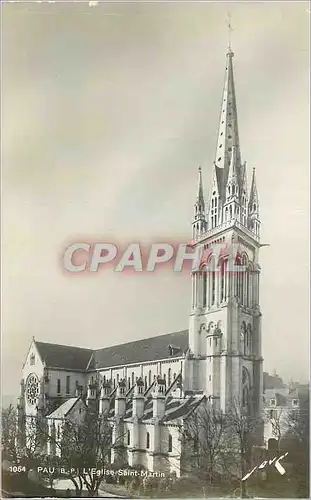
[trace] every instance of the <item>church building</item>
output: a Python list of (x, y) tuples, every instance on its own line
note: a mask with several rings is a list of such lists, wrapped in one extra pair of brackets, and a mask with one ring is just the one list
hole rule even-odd
[[(181, 441), (179, 437), (180, 426), (200, 404), (210, 404), (227, 413), (234, 400), (238, 400), (254, 415), (261, 416), (263, 391), (261, 340), (261, 313), (259, 303), (259, 289), (260, 269), (259, 261), (260, 233), (259, 206), (255, 170), (248, 171), (246, 163), (242, 159), (240, 144), (233, 67), (233, 52), (229, 49), (226, 56), (225, 79), (221, 104), (216, 153), (213, 164), (209, 196), (204, 198), (202, 169), (198, 173), (198, 187), (192, 224), (192, 245), (194, 249), (200, 244), (204, 249), (204, 258), (200, 268), (192, 272), (188, 285), (193, 287), (188, 329), (124, 344), (95, 350), (48, 343), (32, 340), (22, 371), (21, 390), (18, 405), (18, 417), (20, 424), (32, 416), (42, 415), (50, 430), (60, 439), (64, 420), (82, 412), (91, 405), (101, 414), (105, 411), (115, 428), (122, 422), (127, 463), (131, 466), (142, 465), (148, 470), (180, 473)], [(230, 247), (238, 248), (234, 261), (235, 268), (232, 272)], [(222, 245), (222, 249), (215, 258), (214, 245)], [(55, 453), (51, 445), (47, 444), (47, 454)], [(118, 458), (112, 448), (111, 462)], [(251, 182), (248, 189), (248, 174)]]

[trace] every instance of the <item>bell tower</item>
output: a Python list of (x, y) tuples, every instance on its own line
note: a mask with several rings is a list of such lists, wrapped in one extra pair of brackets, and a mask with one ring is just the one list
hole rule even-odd
[(233, 68), (233, 53), (230, 47), (226, 56), (225, 78), (222, 99), (215, 158), (213, 163), (211, 184), (207, 204), (204, 205), (201, 169), (199, 173), (199, 189), (194, 209), (195, 213), (193, 224), (193, 248), (202, 245), (204, 249), (200, 269), (192, 273), (192, 303), (189, 327), (189, 346), (195, 375), (192, 379), (192, 390), (203, 390), (213, 403), (223, 411), (227, 411), (234, 400), (241, 402), (253, 415), (259, 415), (261, 408), (262, 383), (261, 314), (259, 303), (259, 287), (260, 267), (259, 263), (260, 231), (259, 206), (255, 174), (253, 169), (250, 192), (247, 187), (247, 170), (246, 163), (242, 162), (238, 126), (238, 120)]

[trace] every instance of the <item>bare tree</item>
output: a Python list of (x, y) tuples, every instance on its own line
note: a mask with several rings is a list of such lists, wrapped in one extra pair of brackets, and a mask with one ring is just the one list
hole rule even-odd
[[(99, 416), (98, 412), (88, 409), (85, 413), (83, 418), (79, 421), (75, 419), (66, 419), (63, 424), (62, 435), (60, 440), (56, 439), (50, 435), (48, 439), (54, 444), (59, 456), (63, 468), (66, 472), (67, 477), (71, 480), (75, 487), (77, 496), (81, 496), (83, 485), (87, 488), (89, 497), (98, 495), (98, 489), (104, 477), (104, 469), (107, 464), (110, 464), (111, 450), (117, 443), (113, 441), (111, 424), (105, 414)], [(117, 439), (121, 441), (124, 436), (122, 435)]]
[(39, 421), (38, 417), (27, 417), (23, 416), (23, 422), (17, 420), (17, 409), (12, 404), (7, 408), (2, 410), (2, 428), (1, 437), (2, 449), (7, 458), (16, 463), (21, 461), (29, 467), (34, 466), (39, 462), (42, 452), (42, 440), (40, 437), (41, 433), (39, 431)]
[(306, 445), (309, 441), (309, 410), (306, 406), (297, 411), (298, 410), (290, 411), (288, 412), (286, 421), (288, 430), (288, 434), (294, 438), (300, 445)]
[(223, 451), (226, 426), (227, 426), (227, 417), (220, 411), (207, 403), (199, 406), (196, 411), (191, 414), (185, 421), (182, 431), (182, 435), (184, 439), (184, 444), (188, 449), (188, 458), (192, 459), (193, 464), (197, 469), (201, 477), (203, 472), (208, 474), (209, 481), (212, 482), (215, 476), (217, 467), (219, 471), (219, 459)]
[(232, 403), (230, 411), (228, 415), (229, 421), (229, 426), (231, 437), (231, 456), (235, 463), (236, 472), (240, 480), (241, 498), (246, 497), (246, 482), (242, 480), (251, 467), (252, 448), (256, 441), (256, 434), (259, 423), (259, 419), (253, 416), (250, 412), (248, 406), (243, 405), (239, 398), (235, 398)]
[(18, 428), (16, 418), (16, 409), (11, 403), (8, 408), (2, 409), (2, 413), (1, 436), (1, 442), (3, 454), (9, 459), (16, 462), (18, 457), (17, 452)]
[(305, 393), (300, 395), (300, 405), (299, 410), (295, 410), (288, 412), (287, 419), (287, 425), (288, 429), (284, 437), (286, 448), (289, 453), (293, 467), (292, 473), (297, 482), (297, 489), (296, 493), (297, 497), (308, 497), (309, 491), (309, 422), (309, 393), (307, 390)]
[(60, 467), (62, 466), (61, 459), (54, 455), (45, 455), (41, 457), (40, 464), (40, 468), (43, 468), (43, 472), (37, 473), (40, 481), (47, 484), (49, 488), (53, 488), (55, 482), (60, 476)]
[[(45, 453), (46, 439), (45, 440), (46, 427), (46, 423), (44, 419), (38, 415), (33, 416), (25, 416), (25, 445), (22, 449), (21, 447), (19, 452), (20, 458), (27, 461), (28, 465), (36, 465), (36, 463), (41, 461), (42, 457)], [(45, 433), (42, 431), (45, 430)]]
[(280, 451), (280, 447), (281, 439), (283, 433), (284, 427), (284, 419), (283, 410), (282, 408), (279, 410), (271, 410), (269, 413), (268, 417), (268, 421), (271, 425), (272, 429), (272, 433), (277, 442), (277, 449), (278, 453)]

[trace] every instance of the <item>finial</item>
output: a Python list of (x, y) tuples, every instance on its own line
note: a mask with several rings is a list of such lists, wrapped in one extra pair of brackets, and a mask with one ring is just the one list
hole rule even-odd
[(227, 13), (227, 17), (228, 35), (228, 45), (229, 53), (232, 53), (231, 46), (231, 33), (233, 30), (231, 22), (231, 13), (229, 12)]
[(201, 166), (199, 166), (198, 169), (199, 172), (201, 172)]

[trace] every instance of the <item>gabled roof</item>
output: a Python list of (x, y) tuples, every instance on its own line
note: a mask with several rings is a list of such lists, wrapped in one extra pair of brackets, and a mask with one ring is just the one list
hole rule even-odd
[(42, 360), (48, 368), (59, 368), (77, 371), (90, 371), (115, 366), (159, 360), (169, 358), (174, 358), (182, 356), (188, 350), (188, 330), (184, 330), (146, 339), (139, 340), (118, 345), (95, 350), (84, 348), (34, 341)]
[(64, 419), (73, 408), (80, 398), (81, 397), (76, 397), (74, 398), (70, 398), (62, 404), (55, 410), (49, 415), (48, 414), (46, 418), (51, 419)]
[(173, 399), (167, 403), (165, 410), (165, 414), (162, 421), (166, 423), (172, 422), (178, 419), (187, 417), (191, 412), (195, 410), (195, 408), (205, 400), (205, 396), (200, 396), (199, 398), (194, 396), (189, 396), (181, 400)]
[[(119, 345), (96, 350), (93, 353), (92, 359), (88, 368), (88, 370), (105, 368), (115, 366), (131, 364), (143, 362), (154, 361), (169, 358), (174, 358), (182, 356), (188, 348), (188, 330), (184, 330), (155, 337), (135, 341)], [(175, 349), (170, 349), (171, 345)]]
[(46, 365), (48, 367), (68, 369), (76, 371), (85, 371), (93, 351), (92, 349), (83, 348), (72, 346), (63, 345), (34, 341), (42, 360)]
[(285, 388), (273, 389), (267, 389), (264, 393), (264, 394), (266, 405), (270, 406), (269, 405), (269, 400), (271, 399), (275, 399), (276, 401), (276, 405), (279, 406), (286, 406), (291, 403), (292, 399), (299, 399), (299, 395), (297, 390), (291, 390), (287, 387), (283, 387)]

